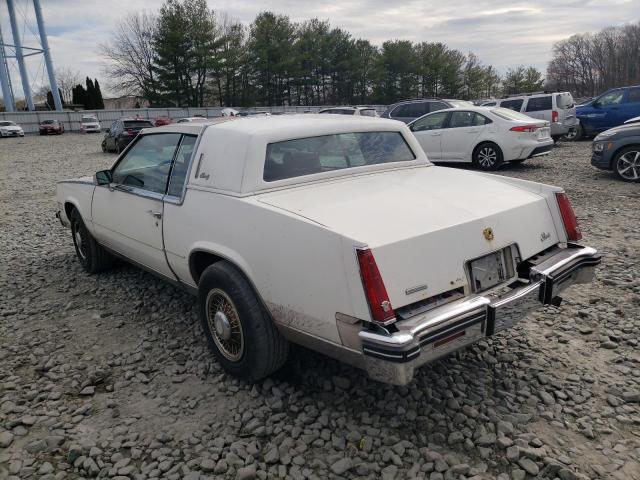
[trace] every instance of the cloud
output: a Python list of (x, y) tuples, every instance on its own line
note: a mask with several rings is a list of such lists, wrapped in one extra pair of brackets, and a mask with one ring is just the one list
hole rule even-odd
[[(357, 38), (366, 38), (378, 45), (389, 39), (406, 39), (414, 41), (438, 41), (465, 52), (474, 51), (484, 63), (493, 65), (501, 71), (516, 65), (533, 65), (544, 70), (552, 54), (552, 43), (576, 33), (599, 30), (605, 26), (622, 24), (640, 20), (640, 3), (636, 0), (509, 0), (448, 0), (444, 2), (417, 0), (324, 0), (302, 3), (298, 0), (273, 0), (267, 4), (256, 0), (229, 2), (208, 0), (209, 6), (247, 24), (261, 11), (268, 10), (289, 15), (293, 21), (300, 22), (313, 17), (330, 20), (332, 26), (345, 29)], [(162, 0), (56, 0), (42, 2), (52, 55), (56, 68), (66, 67), (78, 71), (81, 75), (102, 78), (103, 59), (99, 56), (98, 45), (106, 41), (120, 19), (133, 11), (157, 11)], [(0, 24), (8, 43), (9, 27), (4, 2), (0, 2)], [(32, 77), (43, 77), (36, 57), (30, 57), (29, 66)], [(16, 4), (33, 19), (30, 0), (17, 0)], [(27, 32), (25, 43), (37, 44), (37, 39)], [(14, 73), (13, 81), (16, 92), (20, 90), (18, 75)]]

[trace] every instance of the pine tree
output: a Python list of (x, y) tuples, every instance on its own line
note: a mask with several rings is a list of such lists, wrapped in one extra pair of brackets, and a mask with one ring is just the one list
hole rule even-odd
[(96, 108), (95, 95), (95, 88), (92, 80), (88, 77), (86, 77), (86, 93), (84, 105), (84, 108), (88, 110), (92, 110)]
[(95, 91), (94, 89), (95, 97), (95, 108), (98, 109), (104, 109), (104, 100), (101, 91), (100, 86), (97, 79), (94, 79), (94, 83)]

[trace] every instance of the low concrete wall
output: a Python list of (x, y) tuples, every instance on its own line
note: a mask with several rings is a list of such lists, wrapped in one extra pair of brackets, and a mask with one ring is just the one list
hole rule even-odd
[[(12, 121), (21, 126), (26, 133), (37, 133), (39, 123), (44, 120), (50, 119), (62, 122), (66, 131), (80, 131), (80, 118), (85, 115), (95, 115), (99, 120), (103, 129), (108, 129), (113, 121), (123, 117), (138, 117), (152, 120), (158, 117), (166, 116), (175, 119), (200, 115), (211, 118), (221, 116), (222, 107), (205, 107), (201, 108), (189, 107), (187, 108), (153, 108), (106, 110), (66, 111), (61, 112), (53, 111), (21, 112), (0, 112), (0, 120), (7, 120)], [(329, 106), (288, 106), (286, 107), (270, 107), (236, 108), (236, 110), (252, 112), (256, 111), (297, 113), (316, 112)], [(377, 112), (382, 113), (387, 107), (383, 105), (373, 105)]]

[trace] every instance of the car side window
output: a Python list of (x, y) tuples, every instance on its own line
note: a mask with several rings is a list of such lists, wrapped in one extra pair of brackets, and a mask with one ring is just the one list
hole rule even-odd
[(640, 103), (640, 88), (630, 88), (628, 92), (628, 103)]
[(128, 151), (115, 167), (112, 173), (112, 179), (113, 183), (135, 187), (152, 192), (164, 194), (166, 190), (172, 162), (181, 134), (177, 133), (167, 133), (165, 134), (153, 134), (141, 136)]
[(449, 128), (458, 128), (469, 127), (473, 126), (475, 113), (466, 111), (456, 111), (451, 113), (451, 116), (449, 122)]
[(412, 124), (411, 129), (413, 132), (422, 131), (440, 129), (442, 129), (446, 121), (449, 112), (443, 112), (441, 113), (436, 113), (429, 115), (423, 117), (417, 120)]
[(500, 103), (501, 108), (507, 108), (516, 111), (520, 112), (523, 103), (523, 99), (516, 99), (512, 100), (505, 100)]
[(540, 111), (553, 110), (552, 102), (552, 98), (549, 94), (549, 96), (537, 97), (528, 98), (528, 102), (525, 111), (529, 112)]
[(601, 106), (613, 105), (622, 103), (624, 95), (624, 90), (615, 90), (604, 95), (597, 100), (597, 104)]
[(475, 112), (474, 117), (473, 126), (480, 126), (487, 125), (493, 122), (491, 120), (483, 115)]
[(197, 136), (189, 135), (184, 135), (180, 144), (171, 172), (167, 194), (173, 196), (180, 197), (186, 180), (186, 176), (197, 138)]

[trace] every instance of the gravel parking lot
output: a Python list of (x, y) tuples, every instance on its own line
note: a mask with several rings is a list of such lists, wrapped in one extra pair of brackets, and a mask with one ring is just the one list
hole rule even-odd
[(419, 371), (410, 387), (393, 387), (370, 381), (364, 373), (301, 348), (294, 349), (283, 371), (254, 386), (224, 375), (209, 352), (190, 296), (137, 269), (123, 265), (106, 274), (88, 276), (76, 261), (70, 235), (55, 219), (55, 181), (90, 174), (111, 164), (115, 157), (100, 151), (101, 136), (68, 134), (60, 136), (0, 139), (0, 480), (5, 478), (228, 479), (272, 478), (469, 479), (640, 479), (640, 186), (618, 181), (611, 173), (596, 171), (589, 166), (589, 142), (560, 144), (550, 155), (498, 173), (563, 186), (573, 201), (586, 241), (603, 252), (603, 263), (593, 284), (571, 288), (562, 306), (545, 308), (518, 326)]

